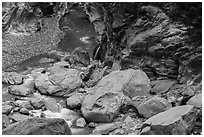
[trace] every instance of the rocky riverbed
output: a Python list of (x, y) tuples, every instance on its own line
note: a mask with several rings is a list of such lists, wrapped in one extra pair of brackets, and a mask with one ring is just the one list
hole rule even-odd
[(86, 39), (88, 38), (95, 37), (94, 27), (91, 23), (84, 19), (84, 13), (79, 9), (72, 10), (70, 14), (65, 16), (61, 20), (58, 25), (57, 18), (53, 17), (46, 18), (44, 28), (40, 31), (29, 36), (9, 34), (4, 37), (2, 47), (3, 51), (2, 94), (2, 134), (5, 135), (202, 135), (202, 71), (200, 53), (201, 48), (182, 44), (186, 35), (187, 27), (183, 24), (179, 24), (171, 21), (169, 17), (160, 8), (150, 5), (142, 7), (143, 13), (149, 15), (145, 18), (137, 18), (133, 24), (128, 27), (122, 40), (126, 42), (126, 46), (123, 50), (124, 55), (121, 60), (121, 68), (117, 70), (98, 60), (93, 60), (92, 55), (95, 41)]

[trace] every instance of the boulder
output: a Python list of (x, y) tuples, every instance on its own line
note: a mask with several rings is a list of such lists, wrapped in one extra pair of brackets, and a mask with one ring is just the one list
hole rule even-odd
[(49, 73), (39, 75), (35, 80), (35, 85), (38, 90), (43, 94), (58, 96), (63, 96), (72, 92), (77, 88), (78, 88), (82, 85), (82, 81), (79, 74), (79, 71), (72, 69), (62, 68), (54, 66), (55, 67), (50, 68)]
[(27, 115), (29, 115), (29, 110), (25, 108), (21, 108), (19, 112), (22, 114)]
[(17, 85), (23, 83), (23, 75), (20, 74), (15, 72), (3, 72), (2, 77), (2, 82), (5, 84)]
[(147, 95), (150, 90), (150, 81), (146, 75), (143, 71), (139, 70), (127, 69), (129, 70), (119, 71), (114, 71), (102, 78), (97, 85), (93, 87), (91, 92), (85, 97), (83, 102), (82, 104), (81, 111), (85, 119), (90, 122), (111, 122), (118, 114), (121, 107), (125, 102), (124, 100), (128, 98), (133, 98), (134, 96), (141, 95)]
[(85, 97), (86, 93), (74, 93), (69, 97), (68, 96), (67, 101), (66, 104), (67, 102), (67, 107), (71, 109), (78, 108), (80, 108)]
[(24, 96), (22, 97), (28, 96), (32, 94), (32, 90), (31, 89), (26, 87), (27, 86), (21, 85), (12, 85), (14, 86), (10, 86), (8, 90), (9, 90), (9, 93), (15, 95), (20, 96)]
[(43, 118), (45, 119), (39, 118), (29, 118), (29, 119), (13, 124), (2, 131), (2, 134), (5, 135), (70, 135), (72, 134), (70, 129), (66, 122), (62, 119), (57, 119)]
[(169, 101), (165, 99), (160, 97), (154, 96), (156, 97), (153, 97), (143, 102), (139, 105), (138, 104), (137, 109), (140, 115), (146, 118), (150, 118), (150, 117), (155, 115), (159, 113), (167, 110), (171, 108), (172, 107), (170, 102), (167, 102)]
[(176, 83), (175, 81), (169, 80), (154, 80), (156, 81), (151, 81), (151, 84), (152, 88), (150, 92), (153, 94), (156, 94), (165, 93), (169, 90), (172, 85)]
[(30, 116), (19, 113), (15, 113), (11, 115), (9, 115), (9, 118), (13, 120), (15, 122), (20, 122), (25, 120), (31, 118)]
[(33, 108), (33, 106), (32, 106), (30, 101), (28, 100), (16, 100), (14, 103), (15, 106), (21, 108), (25, 108), (29, 110), (32, 110)]
[(42, 107), (45, 103), (43, 99), (41, 98), (33, 98), (29, 101), (31, 101), (31, 105), (36, 109), (38, 109), (42, 108)]
[(202, 93), (198, 93), (200, 94), (197, 94), (190, 98), (186, 104), (189, 105), (193, 105), (197, 108), (202, 108)]
[(174, 107), (170, 109), (160, 113), (151, 117), (143, 123), (143, 125), (141, 129), (141, 134), (144, 135), (183, 135), (190, 134), (195, 124), (196, 118), (198, 113), (196, 109), (193, 105), (183, 105), (185, 106), (180, 106)]
[(5, 105), (3, 105), (2, 108), (2, 114), (4, 114), (8, 115), (12, 110), (13, 108), (14, 110), (14, 106), (7, 104)]

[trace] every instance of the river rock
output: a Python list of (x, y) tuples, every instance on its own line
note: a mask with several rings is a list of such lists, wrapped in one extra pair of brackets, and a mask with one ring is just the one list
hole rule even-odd
[(66, 104), (67, 102), (67, 107), (71, 109), (76, 108), (80, 108), (85, 97), (86, 93), (73, 93), (68, 99), (67, 97), (67, 101)]
[(198, 94), (197, 94), (190, 98), (186, 104), (189, 105), (193, 105), (197, 108), (202, 108), (202, 93)]
[(25, 108), (29, 110), (32, 110), (33, 108), (33, 106), (32, 106), (30, 101), (28, 100), (16, 100), (14, 103), (15, 106), (21, 108)]
[(12, 85), (14, 86), (10, 86), (9, 89), (9, 93), (15, 95), (20, 96), (24, 96), (22, 97), (28, 96), (32, 94), (32, 90), (31, 89), (26, 87), (27, 86), (21, 85)]
[(41, 107), (45, 104), (43, 99), (41, 98), (33, 98), (29, 101), (31, 101), (31, 105), (36, 109), (38, 109), (43, 108)]
[(76, 124), (77, 127), (81, 127), (81, 128), (85, 127), (86, 123), (85, 119), (84, 118), (80, 118), (78, 119), (77, 119), (75, 124)]
[(23, 75), (20, 74), (16, 72), (3, 72), (2, 77), (2, 82), (5, 84), (17, 85), (23, 83)]
[(146, 75), (143, 71), (139, 70), (127, 69), (129, 70), (119, 71), (114, 71), (102, 78), (97, 85), (93, 87), (92, 91), (85, 97), (83, 102), (82, 104), (81, 111), (85, 119), (90, 122), (111, 122), (118, 114), (121, 107), (124, 102), (124, 99), (129, 98), (131, 98), (137, 95), (147, 95), (150, 90), (150, 81)]
[(137, 109), (140, 115), (146, 118), (150, 118), (150, 117), (155, 115), (159, 113), (167, 110), (171, 108), (172, 107), (170, 101), (169, 103), (167, 99), (166, 101), (166, 99), (155, 96), (156, 97), (153, 97), (143, 102), (139, 105), (138, 104)]
[(153, 94), (158, 94), (167, 92), (173, 84), (177, 83), (176, 82), (171, 80), (158, 80), (154, 81), (151, 81), (151, 84), (152, 88), (150, 92)]
[(29, 110), (25, 108), (21, 108), (20, 111), (20, 113), (25, 115), (29, 115)]
[(14, 106), (7, 104), (5, 105), (3, 105), (2, 108), (2, 114), (4, 114), (8, 115), (12, 110), (13, 108), (14, 110)]
[(15, 122), (20, 122), (25, 120), (31, 118), (30, 116), (22, 114), (17, 112), (18, 113), (14, 113), (11, 115), (9, 115), (9, 118), (13, 120)]
[(72, 134), (70, 129), (66, 122), (62, 119), (55, 119), (43, 118), (45, 119), (39, 118), (29, 118), (29, 119), (13, 124), (2, 131), (2, 134), (5, 135), (70, 135)]
[(151, 117), (143, 123), (143, 125), (141, 129), (141, 134), (144, 135), (185, 135), (190, 133), (194, 126), (196, 119), (197, 115), (197, 111), (193, 105), (183, 105), (185, 106), (180, 106), (174, 107), (166, 111), (160, 113)]
[(75, 89), (80, 87), (82, 83), (79, 73), (80, 72), (74, 69), (61, 68), (57, 67), (53, 66), (55, 67), (50, 68), (49, 73), (39, 75), (35, 80), (35, 85), (38, 90), (43, 94), (59, 96), (63, 96), (66, 94), (68, 94), (74, 91)]

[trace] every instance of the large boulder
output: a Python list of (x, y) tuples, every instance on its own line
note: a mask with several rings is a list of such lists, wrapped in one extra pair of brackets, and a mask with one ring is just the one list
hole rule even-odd
[(193, 105), (197, 108), (202, 108), (202, 93), (198, 94), (197, 94), (192, 97), (188, 100), (187, 105)]
[(170, 102), (167, 102), (169, 101), (165, 99), (160, 97), (154, 96), (156, 97), (153, 97), (143, 102), (139, 105), (138, 104), (137, 109), (140, 115), (146, 118), (150, 118), (150, 117), (159, 113), (167, 110), (171, 108), (172, 107)]
[(183, 105), (185, 106), (180, 106), (174, 107), (166, 111), (160, 113), (151, 117), (143, 123), (141, 134), (150, 135), (183, 135), (190, 134), (195, 124), (196, 119), (198, 111), (196, 109), (193, 105)]
[(28, 96), (32, 94), (32, 90), (29, 88), (23, 85), (13, 85), (11, 86), (10, 86), (8, 90), (10, 94), (16, 95), (19, 96), (24, 96), (22, 97)]
[(45, 119), (37, 118), (30, 118), (21, 122), (15, 123), (11, 125), (2, 131), (2, 134), (5, 135), (70, 135), (72, 134), (70, 129), (66, 122), (62, 119), (57, 119), (43, 118)]
[(72, 69), (62, 68), (64, 67), (53, 66), (53, 67), (49, 69), (49, 72), (39, 75), (35, 80), (35, 85), (38, 90), (43, 94), (59, 96), (63, 96), (72, 92), (77, 88), (78, 88), (82, 85), (82, 81), (79, 74), (79, 71)]
[(87, 121), (94, 122), (110, 122), (118, 115), (120, 108), (125, 102), (124, 100), (132, 98), (135, 96), (140, 95), (146, 95), (150, 90), (150, 81), (146, 75), (143, 71), (139, 70), (127, 69), (129, 70), (119, 71), (114, 71), (102, 78), (96, 86), (92, 88), (92, 91), (85, 97), (83, 102), (82, 104), (81, 111), (84, 117)]

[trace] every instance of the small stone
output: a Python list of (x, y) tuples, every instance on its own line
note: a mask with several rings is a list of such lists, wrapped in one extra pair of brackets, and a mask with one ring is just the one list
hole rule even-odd
[(25, 120), (32, 117), (30, 117), (30, 116), (19, 113), (15, 113), (9, 116), (9, 117), (16, 122), (24, 121)]
[(79, 127), (85, 127), (86, 123), (85, 119), (84, 118), (80, 118), (76, 120), (76, 126)]
[(21, 114), (29, 115), (29, 110), (25, 108), (21, 108), (20, 111)]

